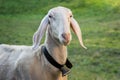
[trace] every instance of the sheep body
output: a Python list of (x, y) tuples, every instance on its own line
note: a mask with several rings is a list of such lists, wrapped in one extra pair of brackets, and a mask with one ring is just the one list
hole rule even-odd
[[(25, 65), (27, 63), (31, 61), (29, 60), (30, 56), (33, 57), (31, 56), (33, 55), (28, 53), (33, 53), (32, 48), (27, 46), (19, 46), (11, 45), (13, 46), (9, 45), (4, 44), (0, 45), (0, 80), (12, 80), (13, 77), (15, 77), (15, 75), (18, 76), (15, 74), (13, 73), (16, 73), (16, 69), (19, 64), (20, 64), (23, 60)], [(23, 80), (25, 79), (20, 79)], [(34, 58), (30, 58), (32, 59)]]
[[(41, 51), (41, 45), (37, 50), (33, 50), (32, 47), (33, 46), (23, 46), (9, 45), (4, 44), (0, 45), (0, 80), (49, 80), (47, 79), (51, 80), (55, 80), (54, 75), (59, 75), (53, 73), (51, 77), (52, 70), (51, 72), (50, 68), (54, 68), (53, 66), (51, 67), (48, 66), (52, 65), (48, 63), (44, 57), (43, 53)], [(66, 77), (59, 76), (59, 79), (57, 80), (66, 80)], [(56, 70), (60, 73), (57, 69), (53, 69), (56, 71)]]

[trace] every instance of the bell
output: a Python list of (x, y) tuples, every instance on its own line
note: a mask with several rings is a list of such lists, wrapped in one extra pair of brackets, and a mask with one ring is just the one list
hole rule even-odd
[(65, 76), (70, 73), (70, 69), (68, 67), (67, 68), (65, 64), (60, 70), (61, 70), (62, 74), (62, 76)]

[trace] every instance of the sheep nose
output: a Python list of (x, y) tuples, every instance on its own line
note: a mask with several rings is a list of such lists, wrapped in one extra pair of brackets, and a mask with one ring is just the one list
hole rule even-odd
[(70, 40), (70, 33), (63, 33), (62, 36), (66, 43), (67, 41), (67, 44)]

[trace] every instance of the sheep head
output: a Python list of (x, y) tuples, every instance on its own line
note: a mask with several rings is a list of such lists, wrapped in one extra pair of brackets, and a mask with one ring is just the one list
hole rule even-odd
[(60, 42), (60, 44), (62, 44), (66, 46), (70, 43), (71, 39), (71, 36), (70, 27), (77, 36), (82, 47), (86, 49), (86, 48), (83, 43), (82, 38), (82, 36), (80, 28), (77, 22), (73, 17), (71, 10), (67, 8), (63, 7), (54, 7), (56, 8), (52, 8), (51, 11), (50, 9), (47, 15), (43, 18), (40, 25), (38, 29), (35, 33), (33, 37), (33, 48), (37, 48), (38, 47), (43, 36), (47, 28), (48, 28), (52, 31), (50, 31), (52, 36)]

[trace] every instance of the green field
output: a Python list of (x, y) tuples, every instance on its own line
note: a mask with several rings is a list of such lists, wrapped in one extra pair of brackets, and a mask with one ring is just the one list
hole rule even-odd
[[(83, 38), (84, 43), (88, 49), (86, 50), (82, 48), (79, 44), (77, 37), (73, 33), (73, 38), (70, 45), (68, 47), (68, 56), (73, 64), (74, 65), (69, 76), (69, 80), (120, 80), (120, 1), (118, 0), (57, 0), (59, 1), (51, 0), (48, 4), (47, 0), (42, 1), (36, 0), (32, 0), (28, 1), (20, 0), (19, 1), (15, 0), (11, 0), (7, 1), (8, 0), (0, 1), (0, 44), (5, 43), (5, 44), (24, 45), (32, 45), (32, 37), (34, 33), (37, 29), (41, 20), (45, 15), (50, 8), (61, 5), (61, 6), (65, 6), (71, 9), (73, 12), (75, 18), (78, 22), (81, 27)], [(43, 39), (42, 43), (45, 40)]]

